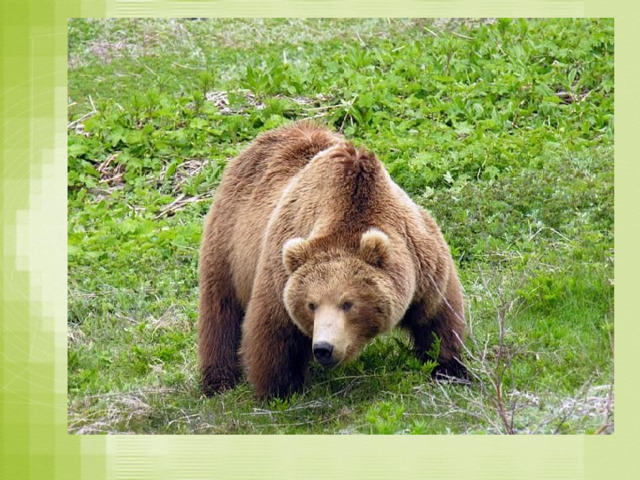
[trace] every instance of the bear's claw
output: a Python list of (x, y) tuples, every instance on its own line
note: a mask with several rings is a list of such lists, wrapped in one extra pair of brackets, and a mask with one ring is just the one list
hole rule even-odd
[(235, 386), (238, 380), (238, 375), (234, 372), (220, 372), (220, 370), (210, 367), (205, 369), (204, 368), (201, 384), (201, 388), (203, 393), (206, 397), (210, 397), (216, 394), (232, 388)]
[(439, 360), (437, 365), (432, 372), (432, 376), (439, 381), (450, 381), (456, 383), (471, 384), (468, 371), (465, 365), (455, 359), (449, 360)]

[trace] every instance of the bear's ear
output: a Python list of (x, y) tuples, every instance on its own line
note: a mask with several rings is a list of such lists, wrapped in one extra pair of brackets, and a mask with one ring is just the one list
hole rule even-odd
[(362, 235), (360, 242), (360, 256), (368, 263), (375, 266), (382, 266), (389, 258), (391, 246), (388, 236), (383, 232), (375, 228), (371, 228)]
[(310, 246), (308, 241), (302, 238), (298, 237), (286, 241), (283, 246), (283, 263), (288, 274), (290, 275), (294, 272), (308, 260), (310, 256)]

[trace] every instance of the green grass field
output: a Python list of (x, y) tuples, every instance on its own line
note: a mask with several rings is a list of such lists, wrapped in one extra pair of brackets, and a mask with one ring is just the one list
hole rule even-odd
[[(483, 434), (506, 433), (613, 433), (613, 20), (446, 20), (76, 20), (69, 21), (68, 94), (68, 405), (70, 433), (263, 434), (286, 433)], [(431, 381), (427, 368), (412, 357), (407, 338), (400, 332), (375, 340), (356, 361), (329, 372), (313, 365), (305, 391), (286, 400), (256, 401), (247, 382), (209, 400), (200, 395), (196, 348), (198, 250), (203, 220), (226, 163), (261, 132), (297, 119), (313, 117), (376, 153), (399, 184), (435, 217), (452, 249), (466, 294), (469, 330), (465, 358), (474, 380), (471, 386)]]

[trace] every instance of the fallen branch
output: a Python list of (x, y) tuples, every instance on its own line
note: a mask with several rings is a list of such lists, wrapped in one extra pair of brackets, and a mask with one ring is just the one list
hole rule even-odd
[(162, 208), (158, 214), (153, 219), (158, 219), (166, 216), (170, 216), (174, 215), (178, 211), (184, 209), (188, 204), (195, 203), (214, 197), (212, 192), (207, 192), (207, 193), (199, 195), (193, 197), (189, 197), (185, 198), (185, 194), (181, 194), (170, 204)]

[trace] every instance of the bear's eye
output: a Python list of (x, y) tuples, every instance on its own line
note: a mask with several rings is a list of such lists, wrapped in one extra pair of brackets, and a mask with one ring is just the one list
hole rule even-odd
[(342, 310), (347, 311), (352, 308), (353, 305), (352, 302), (348, 301), (344, 301), (346, 302), (342, 303), (341, 308)]
[(317, 306), (313, 303), (309, 303), (308, 306), (308, 307), (311, 311), (315, 311), (316, 307)]

